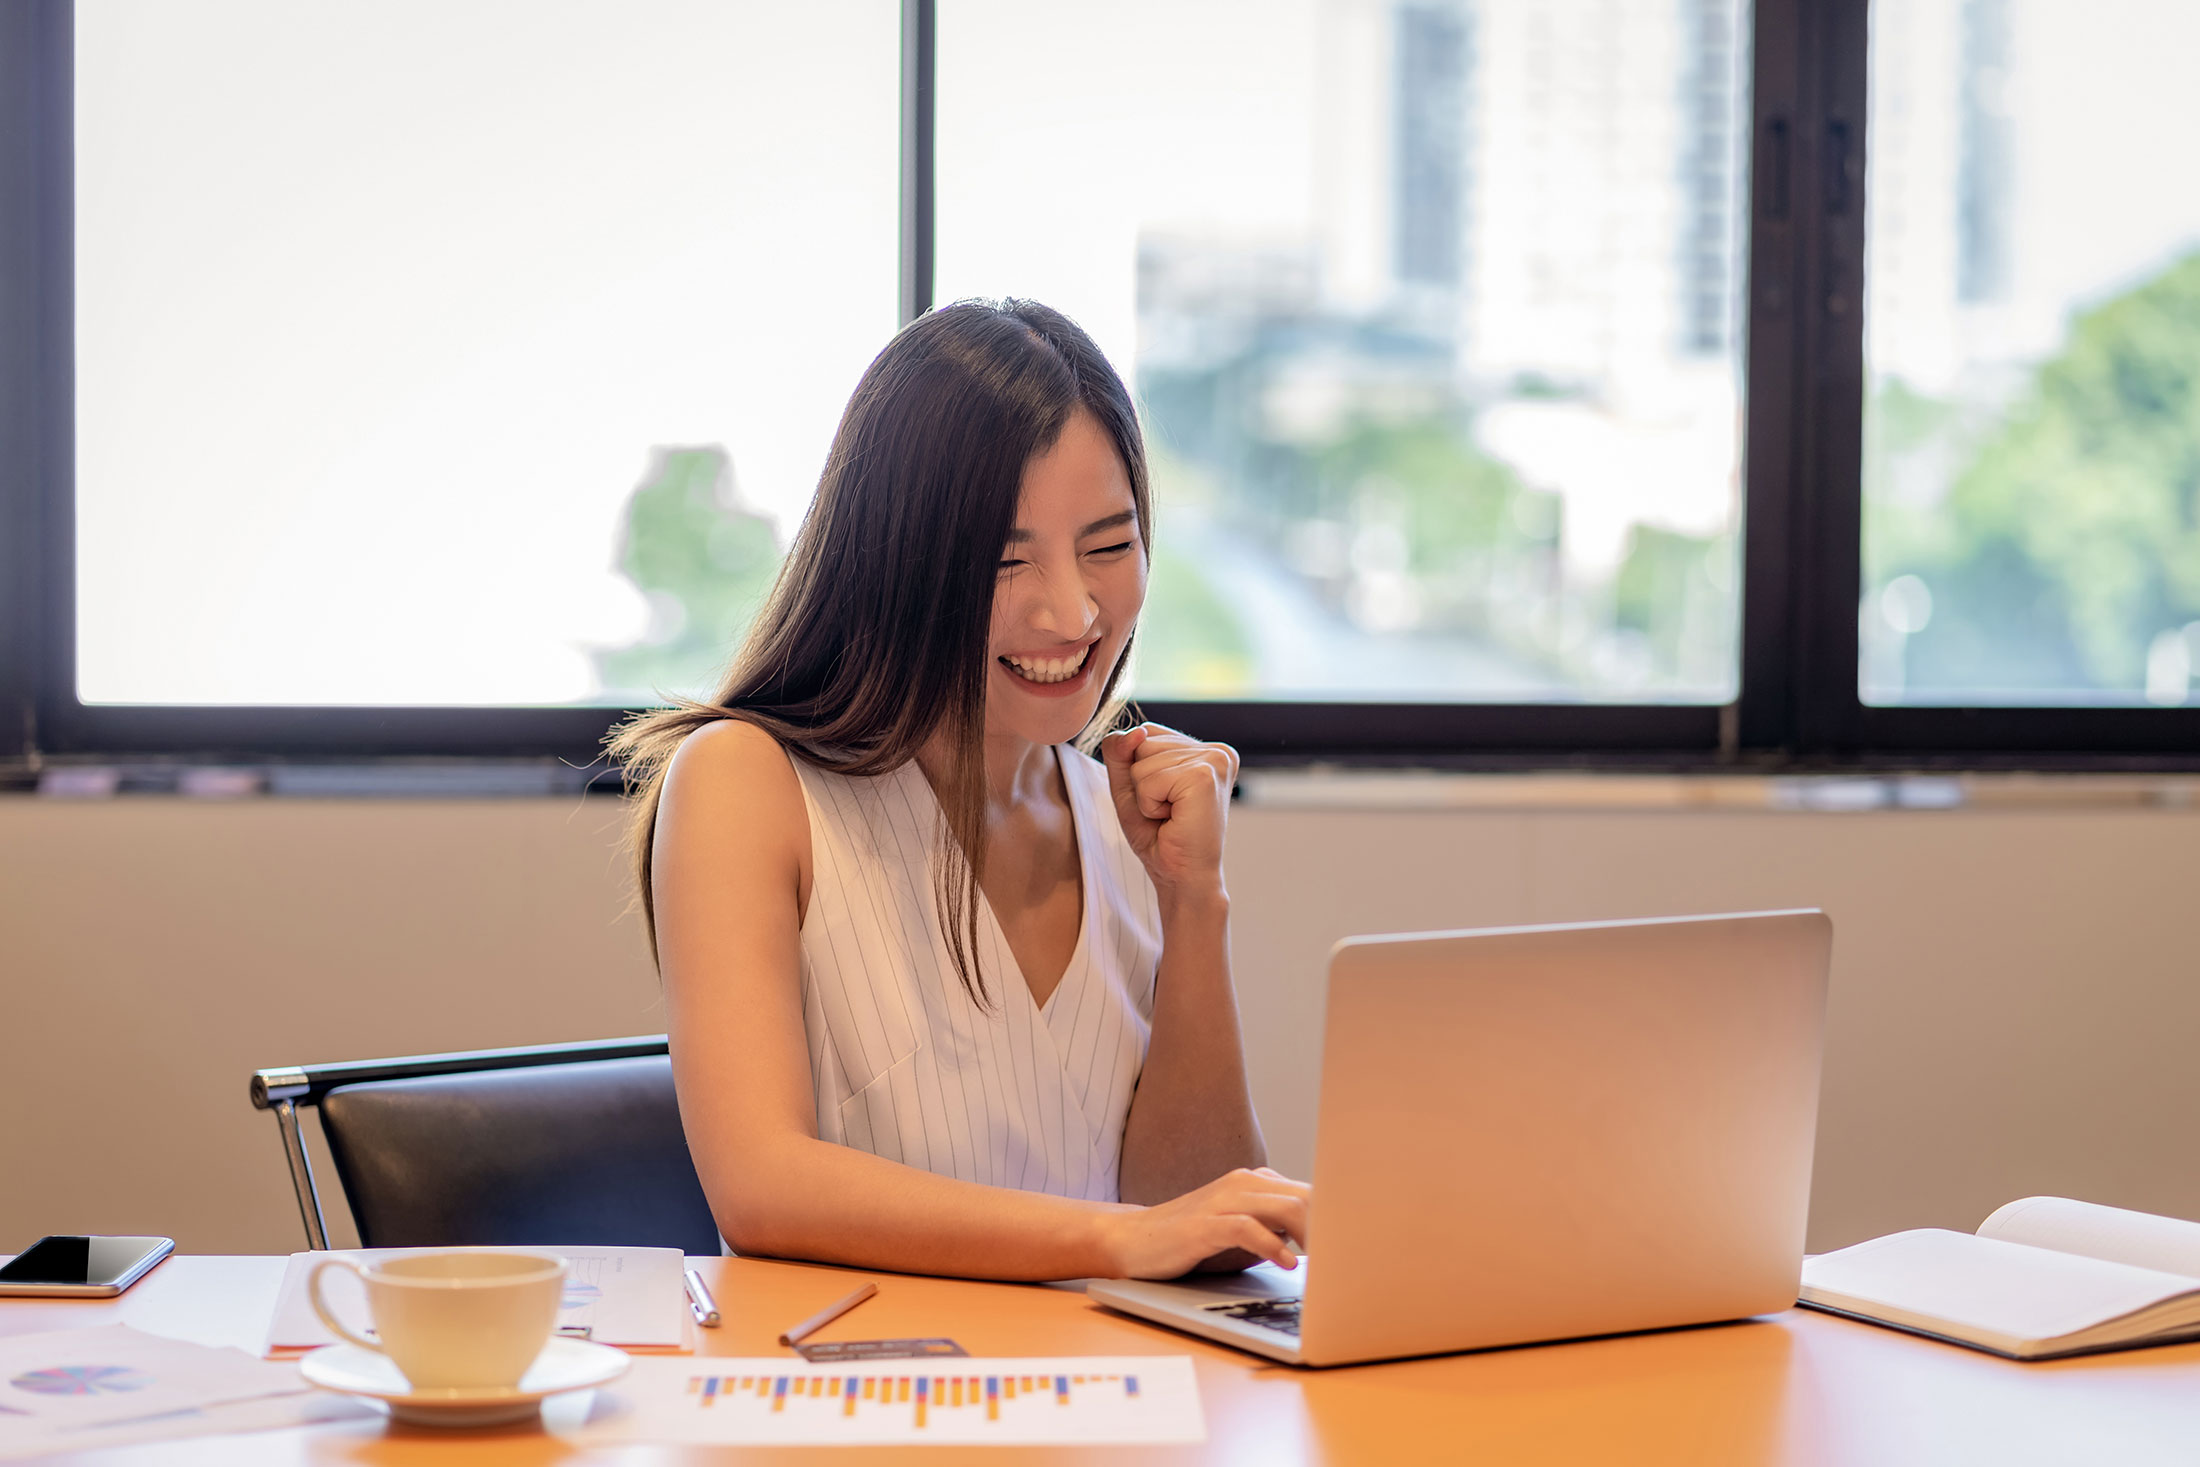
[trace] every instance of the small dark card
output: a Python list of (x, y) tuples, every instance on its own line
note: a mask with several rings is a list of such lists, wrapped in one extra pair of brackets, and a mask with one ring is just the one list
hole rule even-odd
[(966, 1357), (968, 1352), (952, 1339), (930, 1338), (818, 1343), (807, 1343), (794, 1347), (805, 1360), (814, 1363), (832, 1363), (861, 1360), (938, 1357)]

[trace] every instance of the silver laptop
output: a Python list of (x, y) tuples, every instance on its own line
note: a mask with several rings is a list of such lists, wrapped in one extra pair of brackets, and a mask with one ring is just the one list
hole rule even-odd
[(1785, 912), (1345, 939), (1331, 955), (1308, 1255), (1293, 1273), (1272, 1267), (1179, 1282), (1095, 1281), (1087, 1295), (1116, 1309), (1294, 1364), (1330, 1365), (1722, 1321), (1788, 1309), (1797, 1301), (1817, 1108), (1831, 925), (1818, 911)]

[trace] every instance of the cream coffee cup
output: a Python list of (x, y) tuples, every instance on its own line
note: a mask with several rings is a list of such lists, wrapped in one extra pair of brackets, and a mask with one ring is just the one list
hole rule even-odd
[[(388, 1356), (415, 1390), (513, 1388), (546, 1346), (559, 1312), (568, 1264), (563, 1258), (518, 1253), (452, 1251), (398, 1255), (359, 1263), (336, 1257), (316, 1263), (308, 1278), (308, 1297), (323, 1323), (346, 1342)], [(331, 1268), (349, 1269), (362, 1279), (378, 1340), (363, 1337), (337, 1319), (322, 1295), (322, 1282)]]

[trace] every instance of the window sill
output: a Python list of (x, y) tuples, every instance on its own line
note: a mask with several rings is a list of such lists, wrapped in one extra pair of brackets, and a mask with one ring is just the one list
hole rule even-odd
[(1686, 812), (1853, 813), (1889, 811), (2005, 810), (2009, 811), (2120, 810), (2200, 811), (2200, 775), (2045, 773), (1735, 774), (1471, 773), (1318, 769), (1248, 770), (1241, 779), (1240, 798), (1251, 807), (1277, 810), (1559, 812)]

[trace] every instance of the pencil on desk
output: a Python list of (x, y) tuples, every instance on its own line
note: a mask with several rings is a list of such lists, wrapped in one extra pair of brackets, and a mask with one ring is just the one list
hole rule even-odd
[(866, 1283), (853, 1293), (789, 1329), (779, 1336), (778, 1343), (784, 1346), (794, 1346), (825, 1325), (875, 1295), (877, 1291), (875, 1283)]

